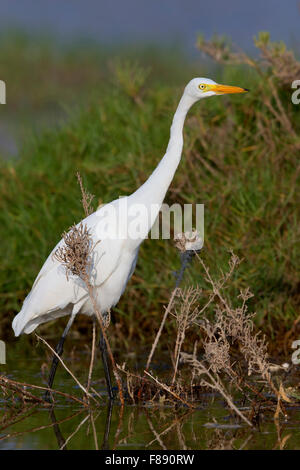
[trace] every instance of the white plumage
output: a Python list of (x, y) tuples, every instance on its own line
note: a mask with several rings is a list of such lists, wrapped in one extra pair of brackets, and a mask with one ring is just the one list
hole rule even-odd
[[(81, 313), (88, 315), (93, 315), (93, 310), (86, 287), (82, 281), (76, 276), (70, 275), (66, 276), (66, 270), (54, 256), (55, 250), (64, 243), (61, 239), (47, 259), (43, 266), (34, 283), (31, 291), (25, 300), (21, 311), (14, 319), (12, 324), (16, 337), (23, 333), (31, 333), (38, 325), (65, 315)], [(134, 269), (138, 253), (139, 243), (127, 243), (122, 239), (106, 239), (96, 244), (93, 250), (92, 284), (96, 287), (97, 295), (97, 302), (101, 312), (106, 312), (118, 302)], [(88, 229), (93, 241), (97, 241), (97, 225), (101, 219), (101, 214), (108, 206), (104, 206), (86, 218), (82, 222)], [(117, 205), (120, 200), (116, 200), (109, 204)]]
[[(170, 134), (170, 138), (166, 153), (157, 167), (145, 183), (131, 196), (113, 201), (98, 210), (82, 221), (89, 230), (95, 245), (93, 252), (92, 284), (96, 287), (98, 305), (102, 313), (106, 312), (117, 303), (125, 288), (128, 281), (134, 270), (137, 259), (140, 244), (147, 235), (153, 224), (180, 160), (183, 146), (183, 126), (187, 112), (194, 103), (202, 98), (218, 94), (231, 93), (240, 93), (247, 90), (237, 87), (231, 87), (217, 84), (210, 79), (196, 78), (187, 85), (174, 116)], [(92, 306), (86, 289), (82, 281), (76, 276), (72, 276), (67, 279), (63, 266), (52, 256), (58, 246), (63, 243), (62, 239), (48, 257), (37, 277), (29, 294), (24, 301), (21, 311), (14, 319), (12, 325), (16, 336), (25, 333), (30, 334), (38, 325), (65, 315), (81, 313), (88, 315), (94, 315)], [(124, 222), (124, 202), (127, 202), (127, 222), (134, 218), (137, 204), (144, 208), (144, 215), (141, 219), (139, 237), (135, 239), (128, 236), (119, 238), (115, 237), (102, 239), (99, 233), (105, 224), (110, 224), (110, 220), (105, 219), (104, 215), (111, 209), (115, 210), (116, 218), (114, 222), (118, 228), (123, 228)]]

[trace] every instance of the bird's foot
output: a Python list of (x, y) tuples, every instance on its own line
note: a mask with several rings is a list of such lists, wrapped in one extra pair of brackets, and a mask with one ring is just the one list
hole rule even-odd
[(48, 390), (44, 393), (43, 398), (43, 400), (46, 402), (51, 404), (52, 402), (53, 404), (53, 400), (51, 394), (49, 390)]
[(118, 387), (112, 387), (112, 388), (109, 394), (109, 399), (112, 401), (114, 401), (116, 397), (118, 391)]

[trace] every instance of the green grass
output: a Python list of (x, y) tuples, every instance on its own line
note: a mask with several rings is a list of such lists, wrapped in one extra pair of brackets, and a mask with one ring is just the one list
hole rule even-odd
[[(213, 275), (226, 269), (230, 248), (244, 260), (232, 282), (233, 291), (248, 285), (255, 296), (251, 301), (251, 308), (257, 312), (257, 325), (274, 337), (290, 327), (298, 315), (299, 303), (299, 140), (296, 135), (300, 128), (299, 109), (291, 105), (289, 89), (278, 86), (282, 105), (295, 131), (295, 135), (290, 135), (265, 104), (268, 99), (277, 106), (266, 82), (257, 73), (240, 66), (226, 66), (217, 72), (216, 80), (248, 87), (252, 92), (242, 96), (211, 98), (195, 105), (188, 116), (185, 128), (185, 145), (182, 160), (166, 199), (167, 203), (205, 203), (205, 245), (202, 253)], [(168, 140), (170, 123), (183, 87), (169, 84), (167, 80), (145, 81), (142, 92), (137, 85), (135, 99), (128, 95), (126, 87), (115, 79), (112, 71), (111, 80), (100, 80), (97, 92), (77, 110), (72, 109), (66, 121), (60, 128), (50, 129), (38, 137), (31, 137), (16, 162), (2, 162), (0, 169), (0, 223), (1, 229), (0, 304), (1, 316), (7, 322), (11, 320), (28, 292), (43, 262), (63, 231), (83, 216), (75, 173), (80, 171), (88, 191), (96, 195), (97, 202), (106, 202), (135, 190), (149, 175), (164, 153)], [(136, 272), (116, 310), (116, 321), (128, 342), (137, 332), (140, 338), (150, 340), (160, 322), (163, 303), (167, 302), (174, 280), (172, 272), (179, 268), (179, 257), (171, 241), (146, 240), (142, 246)], [(186, 281), (204, 285), (203, 274), (195, 263), (187, 275)]]

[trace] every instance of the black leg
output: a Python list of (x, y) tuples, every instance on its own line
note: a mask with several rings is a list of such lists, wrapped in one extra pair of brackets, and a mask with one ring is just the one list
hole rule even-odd
[(65, 445), (65, 440), (61, 432), (58, 424), (56, 418), (53, 408), (52, 407), (49, 411), (50, 416), (53, 426), (57, 441), (59, 449), (60, 449), (63, 447), (64, 450), (67, 450), (67, 448)]
[[(62, 355), (63, 351), (64, 342), (69, 331), (73, 323), (75, 316), (76, 315), (71, 315), (71, 316), (66, 327), (60, 340), (55, 350), (56, 353), (60, 356)], [(49, 389), (53, 388), (52, 387), (56, 371), (59, 360), (57, 356), (55, 355), (54, 354), (52, 361), (48, 382), (48, 385)], [(47, 390), (44, 395), (44, 400), (50, 402), (51, 402), (50, 391), (50, 390)]]
[(112, 400), (114, 399), (114, 396), (111, 383), (110, 371), (108, 361), (107, 352), (107, 348), (106, 343), (101, 330), (100, 333), (100, 337), (99, 346), (101, 353), (104, 370), (107, 388), (109, 399)]
[(103, 450), (109, 450), (109, 437), (111, 424), (111, 420), (113, 407), (113, 401), (111, 400), (109, 400), (107, 410), (107, 414), (106, 419), (105, 428), (102, 445), (101, 448)]

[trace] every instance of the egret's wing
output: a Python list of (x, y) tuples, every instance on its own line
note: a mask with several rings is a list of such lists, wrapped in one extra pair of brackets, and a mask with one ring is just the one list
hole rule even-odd
[[(77, 226), (77, 227), (82, 224), (87, 227), (94, 245), (93, 250), (93, 268), (97, 270), (97, 279), (94, 279), (94, 285), (99, 286), (104, 283), (114, 270), (120, 255), (121, 254), (122, 240), (113, 240), (107, 239), (101, 240), (98, 236), (98, 232), (99, 216), (97, 211), (81, 221)], [(52, 272), (54, 272), (55, 276), (60, 273), (67, 273), (62, 267), (61, 264), (54, 256), (54, 255), (58, 248), (63, 247), (64, 243), (62, 238), (57, 244), (48, 257), (41, 269), (32, 287), (32, 291), (34, 289), (41, 279), (47, 276)], [(60, 284), (62, 281), (61, 276), (56, 276)]]
[[(84, 284), (77, 276), (70, 276), (67, 278), (65, 269), (59, 261), (53, 256), (56, 250), (65, 243), (62, 239), (52, 251), (42, 267), (34, 283), (31, 291), (25, 299), (21, 310), (17, 316), (13, 319), (13, 327), (16, 337), (23, 332), (30, 333), (39, 324), (72, 312), (77, 313), (86, 299), (88, 294)], [(113, 240), (109, 239), (99, 240), (98, 235), (99, 225), (99, 214), (95, 212), (81, 222), (88, 227), (94, 246), (92, 254), (92, 273), (91, 280), (92, 284), (98, 287), (107, 280), (117, 267), (122, 250), (123, 240)]]

